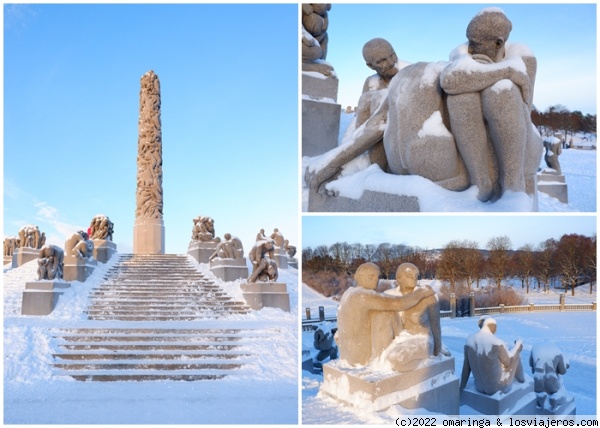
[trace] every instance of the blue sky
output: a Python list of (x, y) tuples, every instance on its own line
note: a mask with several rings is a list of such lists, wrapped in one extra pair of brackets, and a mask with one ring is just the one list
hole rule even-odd
[(514, 25), (508, 42), (517, 42), (527, 45), (537, 57), (538, 65), (534, 97), (534, 104), (541, 112), (554, 105), (561, 104), (572, 110), (579, 110), (586, 114), (596, 114), (596, 3), (582, 4), (483, 4), (468, 3), (457, 4), (333, 4), (329, 16), (329, 40), (327, 60), (334, 66), (339, 79), (338, 103), (343, 107), (356, 105), (365, 79), (374, 72), (365, 65), (362, 56), (362, 47), (366, 41), (380, 36), (391, 42), (401, 60), (409, 62), (430, 61), (447, 61), (449, 53), (457, 46), (466, 42), (466, 28), (471, 18), (486, 6), (501, 7)]
[(422, 214), (417, 216), (413, 215), (396, 215), (360, 216), (355, 215), (333, 216), (303, 216), (302, 235), (303, 248), (330, 245), (336, 242), (371, 244), (377, 244), (386, 242), (430, 249), (442, 248), (452, 240), (468, 240), (477, 242), (483, 249), (491, 237), (508, 236), (515, 250), (527, 244), (535, 246), (550, 238), (558, 239), (565, 234), (578, 234), (590, 236), (596, 233), (596, 215), (590, 215), (471, 215), (430, 215)]
[(95, 214), (107, 214), (115, 224), (114, 238), (120, 252), (131, 251), (134, 220), (140, 77), (152, 68), (161, 82), (163, 155), (164, 216), (167, 253), (186, 253), (194, 216), (212, 216), (218, 236), (228, 232), (241, 238), (247, 252), (261, 227), (269, 234), (276, 227), (295, 245), (298, 240), (298, 21), (296, 4), (272, 5), (144, 5), (140, 4), (58, 5), (20, 4), (4, 6), (4, 236), (15, 235), (24, 224), (36, 224), (48, 235), (48, 243), (63, 246), (66, 236), (88, 226)]

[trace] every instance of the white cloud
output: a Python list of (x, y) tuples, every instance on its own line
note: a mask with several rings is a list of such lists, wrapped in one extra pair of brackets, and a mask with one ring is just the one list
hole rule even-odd
[[(37, 202), (33, 205), (39, 210), (36, 213), (36, 220), (43, 222), (51, 226), (55, 230), (46, 232), (48, 236), (48, 242), (51, 235), (58, 235), (57, 241), (61, 235), (63, 239), (79, 230), (86, 230), (84, 227), (66, 222), (62, 219), (58, 209), (44, 202)], [(40, 226), (40, 231), (45, 231), (44, 227)], [(54, 244), (62, 246), (64, 242)]]

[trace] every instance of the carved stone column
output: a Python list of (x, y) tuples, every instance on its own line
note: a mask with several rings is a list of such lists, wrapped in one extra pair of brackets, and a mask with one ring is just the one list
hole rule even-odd
[(136, 199), (136, 217), (134, 225), (134, 231), (133, 250), (134, 254), (165, 254), (165, 238), (163, 216), (162, 161), (162, 138), (160, 112), (161, 104), (159, 79), (153, 71), (149, 71), (141, 77), (140, 102), (140, 110), (138, 128), (137, 182)]

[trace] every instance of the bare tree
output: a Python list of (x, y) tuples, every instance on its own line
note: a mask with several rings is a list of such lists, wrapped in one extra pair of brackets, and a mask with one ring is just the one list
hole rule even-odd
[(534, 254), (533, 245), (527, 244), (518, 249), (512, 256), (512, 263), (515, 275), (521, 280), (522, 288), (526, 288), (526, 293), (529, 293), (531, 279), (534, 273)]
[(559, 241), (557, 250), (559, 259), (560, 272), (565, 283), (565, 288), (569, 285), (573, 296), (575, 293), (575, 288), (578, 284), (579, 280), (585, 275), (586, 257), (591, 251), (591, 238), (576, 234), (563, 235)]
[(508, 271), (509, 257), (509, 252), (512, 246), (511, 239), (507, 236), (491, 237), (486, 246), (489, 251), (488, 264), (488, 269), (489, 273), (497, 287), (501, 287), (502, 281), (506, 276)]
[(455, 240), (450, 242), (444, 247), (438, 265), (437, 274), (437, 278), (441, 280), (449, 283), (451, 293), (452, 292), (456, 292), (456, 285), (459, 280), (464, 277), (463, 266), (462, 268), (461, 251), (462, 247), (460, 241)]

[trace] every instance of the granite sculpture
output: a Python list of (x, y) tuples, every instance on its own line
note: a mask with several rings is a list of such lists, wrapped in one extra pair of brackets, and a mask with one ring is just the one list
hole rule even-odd
[(215, 252), (210, 256), (209, 261), (217, 258), (224, 259), (232, 259), (234, 260), (243, 259), (244, 253), (243, 246), (239, 238), (235, 237), (228, 233), (226, 233), (223, 240), (217, 244)]
[(333, 328), (333, 330), (328, 324), (330, 323), (321, 323), (315, 331), (313, 337), (313, 345), (315, 349), (319, 351), (315, 358), (320, 364), (327, 359), (333, 360), (337, 358), (338, 354), (338, 349), (334, 339), (337, 329)]
[(41, 233), (38, 226), (29, 224), (31, 225), (26, 225), (21, 228), (18, 233), (19, 237), (18, 241), (19, 245), (19, 248), (27, 248), (40, 249), (44, 245), (45, 241), (45, 233)]
[(15, 249), (19, 248), (19, 243), (20, 239), (16, 237), (6, 237), (3, 242), (4, 246), (4, 256), (12, 256), (14, 253)]
[(38, 280), (62, 280), (63, 276), (64, 262), (64, 252), (62, 248), (54, 245), (45, 245), (40, 249), (38, 261)]
[(88, 259), (93, 258), (94, 243), (90, 240), (88, 234), (81, 230), (71, 235), (66, 241), (65, 244), (65, 251), (67, 256), (73, 256), (79, 259)]
[(357, 270), (354, 276), (356, 282), (356, 286), (347, 290), (343, 295), (340, 304), (338, 314), (338, 329), (335, 339), (339, 349), (340, 359), (344, 360), (351, 365), (366, 365), (379, 355), (373, 355), (373, 338), (381, 333), (377, 330), (378, 323), (373, 324), (373, 319), (382, 312), (393, 313), (409, 309), (428, 297), (433, 296), (434, 292), (429, 288), (421, 288), (402, 296), (396, 296), (388, 295), (375, 291), (379, 281), (380, 270), (378, 266), (373, 263), (363, 263)]
[(328, 39), (327, 31), (329, 23), (328, 12), (331, 8), (331, 4), (302, 4), (302, 37), (301, 42), (302, 52), (302, 70), (318, 72), (326, 76), (331, 76), (333, 73), (333, 67), (324, 61), (327, 55)]
[(193, 219), (192, 238), (191, 236), (192, 241), (205, 242), (220, 242), (220, 238), (215, 236), (214, 220), (210, 217), (204, 216), (199, 216)]
[(536, 394), (537, 404), (537, 408), (541, 410), (546, 410), (550, 412), (555, 412), (559, 406), (573, 401), (573, 397), (568, 394), (565, 388), (561, 377), (565, 375), (569, 366), (569, 362), (557, 345), (553, 343), (541, 343), (533, 345), (530, 355), (529, 362), (534, 378), (534, 390)]
[(480, 328), (478, 332), (468, 336), (464, 348), (464, 359), (460, 386), (461, 390), (465, 388), (470, 375), (472, 372), (476, 390), (487, 395), (492, 395), (498, 392), (508, 393), (514, 382), (525, 383), (525, 378), (520, 356), (523, 346), (520, 340), (515, 341), (515, 346), (511, 349), (500, 339), (495, 336), (497, 328), (496, 320), (490, 317), (482, 317), (478, 323)]
[(89, 233), (89, 238), (95, 240), (95, 239), (102, 240), (113, 240), (114, 224), (107, 216), (102, 214), (98, 214), (92, 219), (90, 223)]
[[(436, 296), (433, 295), (423, 299), (414, 306), (401, 312), (393, 313), (384, 318), (380, 315), (377, 316), (374, 330), (378, 332), (373, 338), (373, 355), (380, 355), (389, 362), (395, 371), (404, 372), (413, 370), (424, 360), (432, 356), (438, 356), (442, 352), (447, 356), (451, 356), (447, 350), (443, 350), (442, 346), (439, 303)], [(391, 295), (407, 296), (414, 292), (418, 285), (419, 270), (413, 263), (403, 263), (398, 267), (396, 275), (397, 288), (385, 292)]]
[(287, 254), (290, 259), (293, 259), (297, 251), (297, 247), (289, 244), (289, 240), (286, 239), (284, 242), (284, 248)]
[(259, 281), (264, 282), (270, 282), (275, 281), (278, 277), (278, 270), (275, 261), (273, 260), (275, 247), (275, 242), (269, 239), (256, 241), (249, 253), (249, 258), (253, 267), (252, 273), (246, 282), (251, 283)]
[(142, 75), (140, 94), (140, 111), (138, 125), (137, 187), (136, 192), (136, 204), (134, 230), (134, 253), (149, 254), (164, 254), (163, 192), (162, 183), (163, 174), (162, 169), (162, 141), (160, 83), (158, 77), (152, 70)]
[[(543, 141), (545, 151), (544, 158), (547, 166), (552, 170), (554, 174), (558, 175), (562, 175), (562, 172), (558, 157), (562, 152), (562, 145), (560, 139), (556, 137), (546, 137)], [(551, 171), (545, 170), (544, 173), (548, 173)]]
[(542, 154), (541, 139), (530, 119), (537, 60), (529, 49), (520, 44), (506, 44), (512, 25), (500, 9), (486, 8), (472, 19), (467, 29), (468, 44), (460, 46), (451, 53), (450, 62), (418, 63), (402, 67), (390, 81), (387, 96), (378, 97), (375, 112), (371, 107), (363, 117), (369, 117), (354, 132), (348, 143), (332, 150), (321, 159), (308, 167), (305, 177), (311, 192), (331, 195), (336, 193), (325, 188), (326, 183), (340, 173), (345, 165), (383, 140), (387, 172), (397, 175), (420, 175), (448, 190), (462, 191), (472, 186), (478, 186), (478, 199), (485, 202), (498, 200), (507, 190), (535, 195), (535, 176)]

